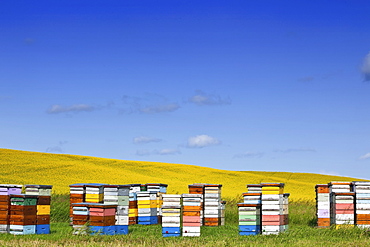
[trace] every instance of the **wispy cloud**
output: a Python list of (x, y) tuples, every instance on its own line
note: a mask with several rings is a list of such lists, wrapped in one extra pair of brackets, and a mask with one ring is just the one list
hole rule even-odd
[(361, 66), (361, 71), (364, 77), (364, 81), (370, 81), (370, 51), (365, 57), (363, 61), (362, 68)]
[(308, 76), (299, 78), (298, 79), (299, 82), (304, 82), (304, 83), (313, 81), (314, 79), (315, 78), (311, 76)]
[(178, 149), (161, 149), (163, 150), (159, 150), (158, 153), (160, 155), (170, 155), (181, 154), (181, 151)]
[(155, 150), (141, 149), (136, 151), (136, 155), (141, 156), (159, 155), (174, 155), (181, 154), (181, 151), (178, 149), (167, 149)]
[(47, 113), (51, 114), (66, 113), (75, 112), (73, 113), (84, 112), (89, 112), (95, 110), (96, 108), (90, 105), (84, 104), (76, 104), (74, 105), (65, 107), (65, 106), (58, 105), (54, 105), (50, 107), (47, 111)]
[(366, 154), (359, 157), (360, 160), (369, 159), (370, 157), (370, 153), (366, 153)]
[(133, 139), (133, 143), (136, 144), (144, 144), (154, 142), (161, 142), (162, 140), (163, 139), (156, 138), (145, 136), (138, 136), (140, 137), (136, 137)]
[(174, 103), (169, 103), (171, 104), (159, 105), (148, 106), (141, 108), (139, 108), (139, 111), (143, 113), (147, 113), (150, 114), (155, 113), (172, 112), (177, 110), (181, 107), (178, 104)]
[(274, 152), (288, 153), (297, 152), (316, 152), (316, 150), (312, 148), (290, 148), (286, 149), (275, 149)]
[(122, 99), (125, 108), (120, 111), (123, 113), (139, 113), (150, 114), (170, 112), (177, 111), (180, 107), (180, 105), (174, 102), (170, 102), (166, 97), (160, 95), (154, 94), (146, 94), (145, 97), (139, 97), (123, 95)]
[(65, 141), (59, 141), (58, 145), (52, 146), (47, 148), (46, 151), (48, 153), (64, 153), (63, 149), (62, 147), (67, 143), (69, 142)]
[(201, 148), (213, 145), (217, 145), (221, 143), (221, 141), (216, 138), (206, 135), (196, 135), (198, 136), (189, 137), (188, 140), (187, 147), (192, 148)]
[(188, 99), (188, 102), (193, 103), (199, 106), (210, 105), (222, 105), (231, 104), (231, 99), (229, 98), (222, 98), (222, 97), (218, 95), (208, 94), (202, 91), (197, 91), (195, 95), (194, 95)]
[(232, 157), (234, 158), (260, 158), (264, 156), (264, 153), (262, 152), (247, 151), (247, 152), (237, 154)]

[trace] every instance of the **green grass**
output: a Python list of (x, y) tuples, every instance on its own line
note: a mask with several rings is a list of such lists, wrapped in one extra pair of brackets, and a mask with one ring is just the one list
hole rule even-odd
[(290, 223), (288, 232), (278, 235), (238, 236), (238, 210), (236, 204), (242, 198), (226, 199), (228, 202), (226, 209), (226, 225), (218, 227), (202, 227), (201, 232), (201, 237), (187, 237), (165, 238), (161, 236), (161, 225), (144, 226), (140, 225), (134, 225), (129, 227), (130, 231), (129, 235), (101, 236), (79, 235), (72, 235), (72, 228), (68, 222), (68, 213), (69, 199), (68, 195), (53, 195), (52, 225), (51, 223), (52, 234), (46, 235), (33, 235), (15, 236), (8, 234), (0, 234), (0, 246), (114, 246), (182, 246), (186, 247), (197, 246), (326, 246), (370, 246), (370, 233), (366, 231), (355, 228), (351, 229), (319, 229), (315, 227), (315, 206), (313, 201), (291, 201), (289, 207), (289, 213)]

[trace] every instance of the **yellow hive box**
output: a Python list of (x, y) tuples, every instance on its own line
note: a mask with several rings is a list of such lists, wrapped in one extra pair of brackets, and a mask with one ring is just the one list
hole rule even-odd
[(271, 194), (283, 194), (283, 192), (281, 191), (262, 191), (262, 195)]
[(86, 197), (85, 202), (94, 203), (98, 203), (102, 202), (102, 199), (96, 198), (98, 199), (87, 198)]
[(152, 208), (150, 204), (141, 204), (143, 205), (138, 205), (138, 208), (142, 208), (140, 209), (145, 208)]
[(102, 194), (86, 194), (85, 197), (85, 199), (98, 199), (103, 200), (104, 195)]
[(158, 203), (157, 205), (157, 201), (153, 200), (151, 200), (150, 203), (151, 208), (153, 208), (157, 207)]
[(37, 205), (37, 215), (50, 215), (50, 205)]
[(129, 213), (138, 213), (138, 209), (136, 208), (129, 208)]
[(141, 205), (150, 205), (151, 201), (149, 200), (141, 200), (137, 201), (138, 208), (139, 207), (141, 207)]

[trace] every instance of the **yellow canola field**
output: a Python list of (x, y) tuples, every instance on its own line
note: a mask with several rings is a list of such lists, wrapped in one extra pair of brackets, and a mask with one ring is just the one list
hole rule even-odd
[(228, 171), (192, 165), (120, 160), (61, 154), (54, 154), (22, 151), (5, 149), (0, 149), (0, 163), (1, 167), (0, 184), (32, 184), (53, 185), (53, 192), (60, 194), (69, 193), (69, 185), (75, 183), (104, 183), (111, 184), (148, 183), (161, 183), (168, 184), (168, 193), (188, 193), (188, 184), (197, 183), (209, 183), (222, 184), (222, 198), (232, 198), (241, 197), (241, 193), (246, 192), (246, 185), (264, 182), (274, 182), (285, 183), (284, 193), (291, 193), (290, 198), (294, 200), (304, 199), (315, 200), (315, 185), (335, 181), (361, 181), (361, 179), (308, 173), (274, 172), (250, 171)]

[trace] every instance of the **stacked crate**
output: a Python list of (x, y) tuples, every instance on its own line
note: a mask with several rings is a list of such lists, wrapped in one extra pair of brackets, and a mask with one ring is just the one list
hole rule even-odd
[(222, 185), (216, 184), (205, 184), (204, 187), (204, 199), (203, 203), (204, 209), (204, 219), (203, 224), (206, 226), (217, 226), (221, 225), (221, 189)]
[(101, 203), (91, 203), (87, 205), (89, 212), (89, 229), (91, 233), (92, 234), (111, 235), (115, 235), (116, 233), (116, 228), (115, 224), (116, 220), (116, 210), (117, 206), (115, 205), (108, 205)]
[(50, 216), (51, 208), (50, 210), (51, 203), (51, 199), (52, 185), (25, 185), (25, 194), (28, 195), (36, 195), (37, 197), (37, 211), (36, 230), (36, 234), (50, 234)]
[(246, 186), (248, 190), (248, 192), (255, 193), (261, 193), (262, 191), (262, 185), (260, 184), (249, 184)]
[(70, 222), (73, 226), (74, 225), (72, 221), (73, 221), (73, 206), (71, 206), (75, 203), (81, 203), (85, 202), (85, 184), (79, 183), (75, 183), (77, 184), (73, 184), (69, 185), (70, 189)]
[(330, 198), (329, 185), (327, 184), (318, 184), (315, 186), (316, 196), (316, 202), (317, 226), (321, 228), (326, 228), (330, 227)]
[(153, 191), (142, 191), (135, 193), (137, 194), (138, 212), (138, 224), (145, 225), (147, 225), (158, 224), (157, 209), (157, 192)]
[(116, 213), (116, 218), (115, 216), (116, 222), (115, 221), (116, 228), (116, 233), (119, 234), (128, 234), (129, 216), (129, 202), (130, 204), (129, 197), (130, 185), (119, 185), (117, 186), (118, 192), (118, 197)]
[(146, 186), (147, 191), (153, 192), (157, 192), (157, 213), (158, 223), (161, 223), (162, 214), (161, 207), (163, 202), (162, 199), (162, 195), (167, 193), (167, 184), (157, 183), (147, 183)]
[(239, 235), (257, 235), (261, 233), (261, 193), (247, 192), (249, 193), (243, 193), (244, 201), (243, 203), (238, 203), (239, 219)]
[(203, 206), (204, 194), (204, 184), (198, 184), (200, 183), (196, 184), (188, 185), (189, 193), (190, 194), (196, 194), (201, 195), (202, 201), (200, 212), (201, 221), (201, 225), (203, 225), (204, 217), (204, 210)]
[(10, 201), (10, 194), (20, 194), (22, 191), (22, 185), (1, 184), (0, 187), (0, 233), (9, 233), (9, 221)]
[(138, 212), (137, 195), (136, 193), (140, 191), (141, 185), (142, 184), (132, 184), (130, 185), (129, 200), (129, 225), (137, 224)]
[(85, 202), (98, 203), (102, 203), (104, 199), (104, 184), (92, 183), (88, 184), (85, 184)]
[(283, 191), (284, 189), (284, 183), (261, 183), (262, 187), (262, 192), (261, 199), (262, 203), (261, 208), (262, 230), (262, 234), (266, 235), (271, 234), (278, 234), (287, 230), (288, 221), (287, 206), (287, 200), (288, 194), (284, 195)]
[(89, 212), (88, 203), (81, 202), (79, 203), (71, 203), (72, 215), (71, 219), (72, 219), (73, 234), (87, 234), (88, 230), (89, 216)]
[(201, 216), (203, 196), (202, 194), (183, 194), (182, 196), (183, 200), (182, 217), (183, 226), (182, 230), (183, 236), (200, 236), (201, 218)]
[(356, 194), (356, 200), (355, 204), (356, 206), (355, 210), (356, 214), (355, 217), (355, 222), (358, 227), (363, 228), (369, 229), (370, 227), (370, 182), (360, 182), (357, 181), (353, 182), (353, 187), (354, 191)]
[(11, 194), (10, 197), (9, 225), (9, 233), (16, 235), (34, 234), (36, 233), (37, 207), (37, 196), (35, 195), (15, 194)]
[(174, 237), (181, 236), (181, 195), (169, 194), (163, 194), (162, 197), (163, 202), (162, 207), (162, 236), (165, 237)]
[(354, 226), (355, 224), (355, 205), (354, 207), (355, 199), (355, 193), (353, 192), (332, 192), (331, 195), (332, 201), (331, 220), (331, 224), (334, 224), (338, 228), (342, 226)]

